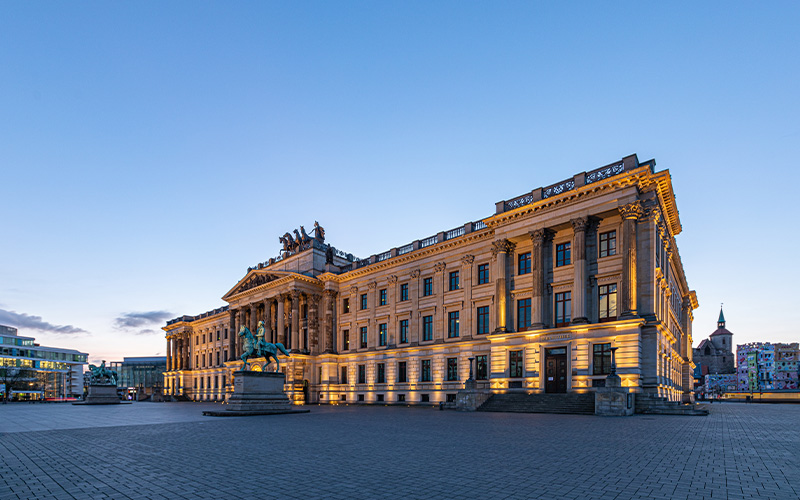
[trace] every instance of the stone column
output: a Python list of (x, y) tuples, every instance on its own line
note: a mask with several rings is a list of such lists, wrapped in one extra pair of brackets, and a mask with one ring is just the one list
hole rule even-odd
[(574, 233), (572, 249), (574, 277), (572, 291), (572, 309), (571, 314), (572, 320), (572, 324), (582, 324), (589, 323), (587, 316), (587, 295), (586, 291), (587, 285), (586, 235), (591, 223), (590, 217), (579, 217), (570, 220), (573, 227)]
[[(239, 314), (238, 315), (237, 327), (240, 329), (242, 326), (247, 324), (246, 311), (244, 307), (243, 307), (238, 310)], [(238, 359), (241, 355), (243, 351), (242, 338), (238, 336), (238, 329), (237, 329), (235, 358)]]
[(409, 296), (412, 303), (411, 306), (411, 314), (409, 318), (409, 339), (411, 347), (419, 344), (420, 340), (420, 335), (421, 325), (418, 323), (422, 320), (418, 313), (419, 307), (419, 285), (420, 269), (415, 269), (410, 272), (409, 291)]
[(235, 356), (235, 345), (237, 332), (236, 331), (236, 311), (233, 309), (229, 309), (229, 334), (227, 339), (228, 347), (228, 360), (233, 360)]
[(325, 325), (324, 330), (324, 337), (320, 349), (325, 353), (334, 353), (338, 350), (334, 344), (333, 339), (333, 333), (335, 328), (334, 313), (334, 304), (338, 293), (334, 290), (327, 289), (323, 291), (324, 303), (324, 312), (325, 316), (324, 321)]
[(318, 312), (321, 295), (317, 294), (312, 294), (308, 296), (309, 300), (309, 315), (308, 328), (309, 346), (307, 346), (307, 350), (309, 350), (311, 354), (320, 354), (319, 329)]
[(472, 320), (474, 312), (472, 309), (472, 267), (474, 260), (474, 255), (464, 255), (461, 260), (462, 265), (460, 275), (461, 286), (464, 291), (464, 305), (460, 314), (461, 337), (467, 339), (471, 338), (474, 333), (472, 326)]
[(300, 348), (299, 337), (299, 318), (300, 320), (299, 306), (300, 292), (297, 290), (291, 290), (291, 346), (292, 352), (299, 352)]
[(446, 274), (445, 272), (446, 266), (446, 262), (439, 262), (434, 265), (433, 290), (434, 295), (436, 298), (436, 306), (434, 314), (434, 327), (433, 338), (435, 343), (443, 343), (445, 337), (446, 313), (444, 309), (444, 298)]
[(533, 246), (532, 251), (532, 315), (532, 329), (538, 329), (545, 328), (549, 325), (547, 319), (550, 306), (547, 294), (546, 274), (547, 275), (549, 243), (552, 239), (554, 234), (550, 229), (537, 229), (530, 233)]
[(388, 336), (387, 343), (390, 348), (395, 347), (399, 343), (398, 336), (399, 338), (396, 314), (396, 297), (397, 281), (398, 279), (396, 275), (390, 275), (387, 279), (388, 284), (387, 289), (387, 304), (389, 304), (390, 310), (387, 335)]
[(166, 341), (167, 345), (166, 354), (166, 363), (167, 371), (172, 371), (172, 358), (171, 354), (172, 350), (172, 339), (167, 337)]
[(275, 343), (276, 341), (273, 336), (272, 303), (273, 299), (269, 298), (263, 300), (264, 314), (265, 341), (269, 343)]
[(506, 277), (507, 275), (507, 254), (514, 251), (515, 244), (506, 239), (497, 240), (492, 243), (492, 253), (495, 260), (495, 273), (496, 279), (495, 300), (496, 312), (495, 316), (496, 324), (495, 333), (503, 333), (509, 331), (508, 324), (508, 286)]
[(622, 236), (622, 250), (623, 254), (622, 275), (622, 281), (620, 292), (620, 306), (622, 318), (637, 317), (637, 252), (636, 229), (637, 221), (643, 214), (641, 202), (636, 201), (618, 208), (623, 219)]
[(288, 343), (286, 338), (285, 323), (285, 308), (286, 294), (280, 294), (277, 301), (276, 320), (276, 326), (278, 342), (283, 344), (286, 347), (288, 347)]
[(251, 303), (249, 306), (249, 329), (254, 336), (257, 331), (257, 304)]
[(373, 281), (367, 283), (368, 288), (367, 297), (368, 302), (367, 304), (369, 312), (368, 335), (368, 349), (375, 349), (378, 345), (378, 338), (377, 325), (375, 321), (376, 311), (378, 302), (376, 297), (377, 293), (377, 282)]

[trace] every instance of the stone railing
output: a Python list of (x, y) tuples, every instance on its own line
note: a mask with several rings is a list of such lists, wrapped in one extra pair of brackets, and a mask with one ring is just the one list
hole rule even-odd
[(413, 251), (414, 247), (413, 243), (412, 243), (405, 245), (397, 249), (397, 256), (402, 255), (410, 252)]
[(496, 214), (512, 210), (555, 196), (568, 192), (585, 185), (604, 180), (640, 166), (636, 157), (632, 155), (620, 161), (586, 172), (581, 173), (543, 188), (537, 188), (528, 193), (519, 196), (496, 204)]
[(461, 227), (450, 230), (445, 233), (445, 238), (443, 239), (448, 240), (461, 236), (465, 234), (465, 229), (462, 225)]
[(387, 251), (378, 255), (377, 254), (376, 261), (379, 262), (389, 259), (391, 256), (391, 251)]
[(423, 248), (434, 245), (437, 241), (437, 237), (435, 236), (431, 236), (420, 241), (419, 246), (419, 248)]

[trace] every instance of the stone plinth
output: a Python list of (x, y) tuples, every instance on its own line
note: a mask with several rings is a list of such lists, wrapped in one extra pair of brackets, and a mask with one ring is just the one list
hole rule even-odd
[(89, 385), (86, 399), (84, 401), (72, 403), (78, 405), (97, 405), (120, 404), (130, 404), (130, 402), (124, 402), (120, 400), (117, 394), (117, 389), (116, 385)]
[(203, 415), (214, 416), (238, 416), (261, 415), (297, 413), (305, 413), (310, 410), (295, 409), (284, 391), (285, 375), (281, 373), (245, 371), (235, 371), (234, 376), (234, 391), (228, 401), (227, 408), (223, 411), (204, 411)]
[(597, 388), (595, 394), (595, 415), (606, 416), (630, 416), (634, 414), (635, 406), (635, 394), (622, 387), (620, 377), (613, 373), (606, 378), (606, 387)]

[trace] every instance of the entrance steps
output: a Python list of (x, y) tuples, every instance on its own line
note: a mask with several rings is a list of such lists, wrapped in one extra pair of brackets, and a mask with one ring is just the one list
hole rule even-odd
[(512, 392), (500, 394), (494, 394), (476, 411), (499, 412), (536, 413), (593, 415), (595, 411), (595, 397), (593, 393), (539, 394), (531, 394), (520, 392)]
[(706, 416), (710, 413), (705, 407), (697, 404), (684, 404), (673, 401), (669, 401), (663, 397), (653, 396), (648, 394), (638, 393), (635, 399), (635, 413), (640, 414), (675, 415), (700, 416)]

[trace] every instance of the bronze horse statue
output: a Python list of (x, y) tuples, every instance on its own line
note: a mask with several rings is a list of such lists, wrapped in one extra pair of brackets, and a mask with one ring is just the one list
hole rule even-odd
[(280, 371), (280, 363), (277, 355), (278, 351), (289, 357), (289, 354), (282, 343), (268, 343), (263, 339), (264, 333), (263, 321), (259, 321), (258, 328), (258, 339), (252, 335), (251, 331), (246, 326), (242, 325), (237, 335), (243, 338), (243, 352), (240, 358), (243, 362), (242, 371), (247, 371), (248, 358), (255, 358), (264, 357), (268, 364), (271, 357), (276, 363), (275, 373)]

